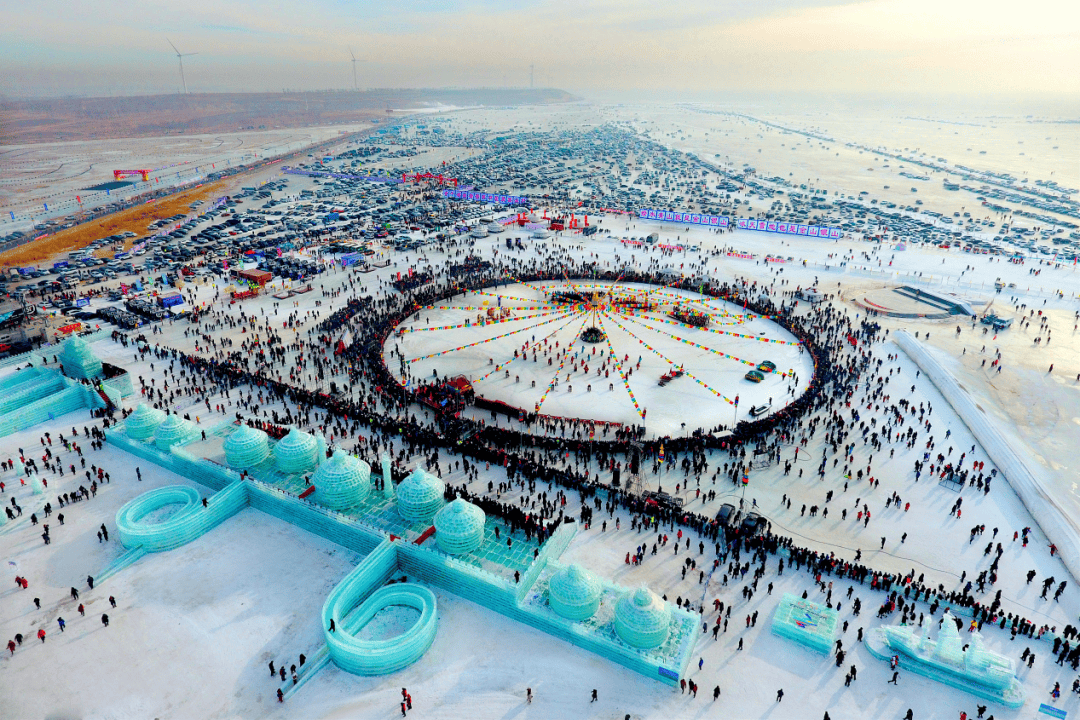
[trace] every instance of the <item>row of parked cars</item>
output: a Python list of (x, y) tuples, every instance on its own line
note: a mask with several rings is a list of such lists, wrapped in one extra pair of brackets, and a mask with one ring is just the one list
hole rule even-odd
[(124, 309), (110, 306), (101, 309), (96, 312), (97, 317), (104, 319), (124, 329), (134, 329), (143, 325), (146, 321), (141, 317)]

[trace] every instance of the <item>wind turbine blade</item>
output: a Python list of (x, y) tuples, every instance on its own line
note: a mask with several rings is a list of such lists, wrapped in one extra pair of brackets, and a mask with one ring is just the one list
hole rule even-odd
[(176, 53), (178, 55), (180, 55), (179, 51), (171, 41), (167, 38), (166, 37), (167, 41)]
[(353, 62), (357, 61), (356, 60), (356, 58), (352, 50), (351, 51), (351, 47), (349, 47), (350, 56), (351, 56)]
[(197, 55), (200, 53), (196, 52), (194, 53), (189, 53), (182, 55), (185, 56), (190, 56)]

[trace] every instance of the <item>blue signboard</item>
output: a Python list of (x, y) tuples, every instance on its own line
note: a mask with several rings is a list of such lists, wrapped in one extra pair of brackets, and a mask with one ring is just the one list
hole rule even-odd
[(638, 218), (648, 220), (656, 220), (714, 227), (727, 227), (731, 220), (725, 216), (716, 216), (697, 213), (648, 209), (640, 209)]
[(527, 197), (501, 194), (484, 193), (460, 190), (443, 190), (443, 196), (448, 198), (472, 201), (495, 203), (499, 204), (529, 206), (529, 201)]
[(76, 300), (76, 307), (88, 307), (90, 304), (90, 298), (80, 298)]
[(1044, 703), (1045, 704), (1040, 704), (1039, 712), (1061, 720), (1067, 717), (1067, 711), (1058, 708)]
[(812, 225), (805, 225), (780, 221), (773, 221), (761, 219), (739, 218), (736, 223), (736, 228), (741, 229), (820, 238), (838, 239), (842, 237), (843, 233), (841, 229)]
[(54, 263), (53, 268), (58, 269), (65, 268), (69, 266), (69, 261), (61, 261)]

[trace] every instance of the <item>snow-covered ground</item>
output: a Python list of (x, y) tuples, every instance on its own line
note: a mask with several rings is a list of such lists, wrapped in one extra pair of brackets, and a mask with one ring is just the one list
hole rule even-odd
[[(399, 367), (398, 353), (406, 360), (412, 379), (465, 375), (479, 395), (531, 412), (539, 405), (542, 414), (646, 426), (649, 437), (683, 436), (701, 428), (708, 432), (748, 418), (751, 408), (764, 405), (778, 411), (802, 393), (813, 374), (813, 361), (790, 333), (769, 320), (746, 313), (741, 307), (690, 292), (636, 284), (596, 283), (516, 283), (456, 297), (447, 304), (424, 310), (386, 340), (387, 367)], [(657, 310), (632, 314), (601, 301), (594, 321), (591, 310), (548, 301), (541, 286), (564, 291), (612, 293), (612, 299), (642, 297), (661, 306)], [(679, 307), (709, 315), (708, 328), (690, 328), (671, 319), (668, 313)], [(594, 322), (604, 330), (610, 343), (586, 344), (575, 339)], [(745, 374), (767, 359), (778, 369), (758, 384), (745, 379)], [(690, 374), (660, 385), (660, 378), (679, 366)], [(497, 313), (506, 307), (507, 317), (480, 325), (489, 308)], [(628, 392), (619, 375), (628, 372), (633, 395)]]
[[(48, 493), (35, 497), (12, 470), (0, 475), (8, 487), (0, 500), (17, 499), (25, 515), (0, 529), (4, 582), (0, 587), (0, 642), (22, 632), (25, 643), (0, 661), (0, 704), (4, 717), (173, 718), (222, 717), (386, 718), (396, 716), (401, 686), (410, 689), (415, 711), (431, 718), (582, 718), (753, 717), (796, 718), (901, 717), (910, 706), (916, 718), (954, 717), (978, 704), (972, 696), (902, 671), (898, 688), (885, 684), (892, 673), (856, 642), (857, 629), (872, 627), (883, 593), (855, 585), (864, 612), (854, 618), (845, 581), (833, 579), (834, 600), (840, 598), (846, 666), (858, 666), (858, 680), (845, 688), (843, 669), (768, 633), (778, 595), (789, 591), (823, 601), (809, 574), (788, 569), (779, 577), (774, 557), (750, 602), (740, 594), (746, 581), (723, 584), (724, 562), (706, 587), (694, 572), (680, 576), (685, 557), (710, 564), (711, 553), (661, 551), (638, 566), (624, 565), (624, 555), (656, 537), (631, 530), (628, 514), (600, 512), (563, 557), (630, 587), (644, 582), (659, 593), (704, 602), (710, 626), (714, 597), (734, 607), (726, 634), (700, 636), (690, 675), (702, 688), (696, 700), (440, 590), (440, 629), (433, 648), (414, 666), (385, 678), (358, 678), (327, 667), (282, 707), (277, 705), (266, 662), (293, 663), (301, 651), (310, 656), (322, 641), (317, 616), (327, 592), (360, 559), (341, 548), (248, 509), (199, 540), (172, 552), (144, 558), (91, 592), (84, 580), (121, 553), (115, 537), (99, 545), (95, 532), (102, 522), (111, 530), (116, 511), (126, 500), (152, 487), (183, 481), (106, 445), (102, 451), (84, 450), (88, 465), (99, 464), (113, 475), (93, 499), (65, 508), (65, 526), (51, 518), (53, 543), (46, 547), (27, 516), (80, 484), (69, 474), (50, 478)], [(679, 491), (693, 511), (713, 513), (725, 502), (752, 504), (795, 543), (850, 559), (861, 549), (864, 563), (889, 573), (913, 570), (931, 584), (957, 590), (992, 561), (983, 551), (995, 528), (1004, 550), (999, 581), (986, 595), (1001, 590), (1004, 609), (1061, 629), (1075, 620), (1080, 593), (1014, 491), (999, 478), (988, 495), (965, 489), (962, 520), (948, 514), (958, 495), (925, 477), (916, 483), (912, 467), (924, 450), (894, 443), (877, 452), (857, 442), (851, 468), (871, 466), (878, 488), (843, 477), (843, 463), (818, 480), (815, 470), (824, 446), (820, 428), (794, 460), (794, 446), (781, 450), (794, 469), (784, 476), (782, 463), (753, 471), (745, 490), (711, 477), (728, 458), (715, 455), (703, 476), (686, 480), (675, 463), (645, 477), (647, 487)], [(856, 264), (950, 277), (943, 287), (975, 294), (999, 276), (1022, 287), (1019, 302), (1050, 311), (1055, 341), (1032, 352), (1032, 330), (1010, 329), (1001, 335), (1007, 370), (990, 377), (966, 376), (965, 386), (983, 402), (996, 403), (1006, 387), (1030, 387), (1029, 369), (1014, 357), (1040, 357), (1065, 345), (1080, 280), (1074, 269), (1043, 266), (1041, 275), (996, 259), (921, 248), (898, 252), (847, 243), (784, 239), (757, 233), (714, 234), (706, 230), (662, 227), (664, 240), (692, 241), (708, 253), (728, 247), (794, 258), (780, 268), (714, 253), (706, 268), (717, 279), (748, 278), (786, 291), (815, 282), (826, 292), (868, 285)], [(873, 347), (889, 380), (887, 395), (931, 407), (936, 451), (992, 463), (935, 388), (893, 343)], [(1078, 701), (1067, 692), (1076, 673), (1054, 664), (1049, 645), (988, 627), (984, 632), (987, 647), (1017, 660), (1025, 647), (1034, 649), (1038, 661), (1018, 672), (1030, 696), (1023, 710), (989, 709), (996, 718), (1032, 717), (1055, 681), (1066, 691), (1055, 705), (1074, 714)], [(628, 249), (614, 240), (567, 237), (544, 242), (611, 267), (632, 257), (643, 266), (701, 268), (701, 255)], [(318, 277), (314, 292), (294, 298), (303, 333), (345, 301), (321, 295), (351, 277), (371, 292), (391, 276), (415, 264), (416, 252), (408, 259), (394, 254), (390, 268), (366, 275), (333, 271)], [(89, 412), (79, 412), (0, 440), (0, 458), (16, 458), (20, 447), (39, 456), (41, 435), (49, 431), (65, 465), (80, 461), (57, 446), (57, 435), (89, 424)], [(1039, 400), (1068, 426), (1078, 359), (1065, 351)], [(1062, 487), (1070, 482), (1068, 445), (1051, 423), (1038, 450)], [(139, 377), (162, 379), (162, 362), (135, 361), (131, 350), (105, 339), (94, 350)], [(883, 326), (921, 332), (957, 358), (953, 324), (888, 319)], [(149, 341), (193, 352), (198, 339), (183, 322), (167, 325)], [(208, 428), (224, 419), (184, 395), (173, 404)], [(278, 322), (270, 296), (225, 308)], [(1051, 576), (1070, 583), (1060, 602), (1039, 599), (1041, 580)], [(601, 225), (621, 234), (640, 235), (659, 227), (606, 217)], [(507, 478), (501, 468), (483, 468), (469, 489), (479, 493)], [(188, 286), (198, 302), (213, 302), (216, 287), (197, 282)], [(863, 419), (885, 420), (883, 404), (862, 402)], [(856, 498), (872, 510), (871, 528), (853, 518)], [(247, 336), (225, 325), (213, 337), (241, 342)], [(1013, 531), (1035, 528), (1027, 549), (1012, 540)], [(831, 255), (853, 258), (844, 270), (823, 268)], [(88, 616), (80, 618), (68, 592), (78, 587)], [(966, 362), (982, 339), (965, 328)], [(829, 507), (829, 517), (802, 515), (802, 504)], [(500, 238), (478, 241), (475, 250), (489, 258)], [(237, 411), (233, 398), (209, 397), (229, 415)], [(697, 484), (719, 496), (706, 504), (695, 493)], [(444, 480), (461, 484), (466, 476), (445, 467)], [(969, 530), (984, 523), (987, 532), (969, 544)], [(911, 509), (884, 504), (895, 491)], [(13, 575), (28, 577), (30, 589), (16, 590)], [(580, 500), (571, 493), (567, 511), (576, 515)], [(757, 610), (758, 624), (747, 630), (744, 618)], [(40, 626), (49, 634), (43, 646), (34, 636)], [(503, 500), (519, 498), (517, 487), (501, 494)], [(1016, 429), (1017, 439), (1031, 442), (1028, 431)], [(1049, 289), (1063, 289), (1065, 298), (1050, 298)], [(109, 594), (117, 598), (117, 609), (107, 611)], [(599, 703), (588, 702), (592, 688), (599, 690)], [(1027, 570), (1036, 570), (1036, 581), (1026, 585)], [(70, 624), (59, 634), (58, 615)], [(433, 263), (449, 257), (429, 251)], [(537, 700), (525, 705), (528, 686)], [(1000, 413), (1015, 420), (1017, 407)], [(531, 250), (510, 254), (524, 260)]]

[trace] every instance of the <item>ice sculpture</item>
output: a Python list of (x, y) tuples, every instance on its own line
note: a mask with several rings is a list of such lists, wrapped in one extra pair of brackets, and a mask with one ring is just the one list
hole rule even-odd
[(820, 653), (827, 655), (831, 653), (836, 634), (838, 622), (838, 612), (832, 609), (786, 592), (782, 597), (774, 616), (771, 629), (774, 634), (792, 640)]
[(171, 414), (156, 428), (154, 435), (154, 442), (157, 448), (167, 452), (172, 446), (185, 444), (197, 438), (200, 431), (193, 423), (175, 414)]
[[(437, 605), (435, 595), (427, 588), (409, 583), (383, 585), (390, 573), (396, 569), (397, 559), (394, 544), (386, 540), (371, 553), (344, 579), (331, 592), (324, 604), (322, 612), (323, 628), (329, 654), (335, 664), (348, 672), (363, 675), (379, 675), (398, 671), (418, 660), (432, 644), (437, 630)], [(379, 611), (392, 606), (408, 606), (420, 611), (420, 618), (401, 635), (383, 640), (362, 640), (355, 636)], [(332, 620), (335, 626), (333, 633), (329, 629)]]
[(417, 467), (397, 488), (396, 493), (398, 514), (411, 523), (430, 522), (444, 502), (443, 496), (445, 485), (440, 479)]
[(165, 420), (165, 413), (142, 402), (128, 417), (125, 421), (124, 426), (125, 433), (131, 438), (137, 440), (149, 440), (154, 434), (159, 425)]
[(65, 343), (58, 356), (65, 373), (71, 377), (81, 379), (92, 379), (102, 374), (102, 362), (94, 356), (88, 344), (78, 336), (72, 336)]
[(620, 638), (629, 645), (639, 648), (654, 648), (662, 644), (668, 637), (671, 615), (670, 606), (657, 595), (644, 586), (623, 595), (616, 604), (615, 628)]
[(479, 548), (483, 541), (485, 521), (485, 514), (480, 508), (458, 497), (435, 514), (436, 541), (440, 549), (451, 555), (460, 555), (469, 553)]
[(311, 483), (316, 487), (313, 499), (325, 507), (336, 510), (346, 509), (357, 505), (369, 496), (371, 489), (370, 476), (371, 470), (369, 465), (339, 448), (334, 453), (332, 457), (320, 465), (312, 477)]
[[(174, 549), (198, 537), (227, 518), (238, 512), (247, 505), (247, 488), (243, 482), (238, 481), (211, 497), (204, 508), (198, 490), (188, 486), (167, 486), (141, 494), (121, 507), (116, 516), (116, 527), (122, 544), (129, 550), (140, 548), (150, 553)], [(163, 509), (173, 505), (177, 506), (170, 515)]]
[(267, 434), (263, 431), (246, 425), (241, 425), (224, 440), (223, 445), (227, 464), (231, 467), (238, 469), (248, 469), (260, 464), (269, 456), (270, 452)]
[(576, 564), (572, 564), (556, 572), (548, 582), (548, 602), (552, 609), (559, 615), (570, 620), (579, 621), (592, 617), (598, 609), (602, 594), (602, 585), (594, 575)]
[(1025, 690), (1015, 674), (1015, 664), (1013, 660), (984, 648), (981, 632), (970, 631), (966, 644), (950, 612), (945, 611), (937, 641), (931, 639), (929, 633), (923, 638), (921, 628), (904, 625), (883, 626), (869, 631), (864, 642), (871, 653), (882, 660), (898, 654), (902, 668), (966, 691), (983, 698), (996, 701), (1012, 708), (1021, 708), (1025, 699)]
[(306, 472), (314, 468), (318, 461), (319, 445), (314, 437), (293, 427), (285, 437), (274, 446), (273, 453), (276, 465), (279, 470), (286, 473), (301, 473)]
[(384, 452), (381, 455), (380, 459), (383, 483), (383, 496), (388, 499), (393, 499), (394, 495), (394, 487), (391, 472), (391, 462), (388, 454)]

